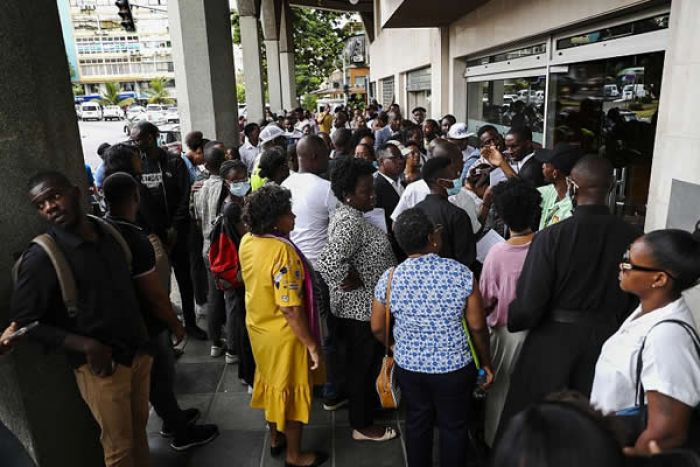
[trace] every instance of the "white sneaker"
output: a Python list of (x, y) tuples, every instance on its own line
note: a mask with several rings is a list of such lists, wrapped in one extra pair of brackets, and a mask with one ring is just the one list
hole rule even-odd
[(224, 348), (221, 346), (217, 346), (213, 345), (211, 346), (210, 355), (211, 357), (216, 358), (221, 357), (224, 353)]
[(233, 353), (226, 352), (225, 357), (225, 362), (228, 364), (235, 364), (239, 362), (239, 357), (235, 354), (231, 354)]
[(248, 387), (247, 391), (249, 395), (252, 395), (253, 393), (253, 386), (248, 385)]

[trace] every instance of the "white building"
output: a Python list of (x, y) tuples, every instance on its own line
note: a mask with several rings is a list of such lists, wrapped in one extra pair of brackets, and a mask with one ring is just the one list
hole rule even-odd
[[(167, 0), (143, 0), (132, 3), (132, 12), (136, 26), (136, 32), (127, 32), (122, 28), (118, 10), (113, 0), (57, 0), (70, 3), (70, 19), (73, 30), (74, 44), (66, 44), (66, 47), (74, 47), (77, 54), (79, 84), (84, 86), (86, 94), (96, 94), (104, 89), (104, 84), (108, 82), (120, 83), (123, 90), (139, 93), (148, 87), (148, 82), (156, 78), (174, 79), (174, 67), (167, 9)], [(170, 94), (174, 96), (173, 88)], [(135, 6), (142, 5), (146, 8)]]

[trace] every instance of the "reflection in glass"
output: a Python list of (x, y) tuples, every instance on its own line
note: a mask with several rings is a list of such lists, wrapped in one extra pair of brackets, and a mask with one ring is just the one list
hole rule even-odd
[(545, 76), (537, 76), (500, 80), (496, 80), (472, 83), (468, 83), (468, 122), (471, 130), (476, 130), (480, 125), (491, 124), (497, 127), (502, 134), (512, 127), (528, 126), (533, 131), (533, 141), (542, 144), (544, 117), (545, 83)]
[(664, 54), (660, 52), (572, 64), (561, 69), (561, 73), (551, 73), (547, 121), (547, 145), (551, 146), (559, 142), (578, 142), (586, 152), (598, 154), (609, 159), (616, 168), (618, 180), (614, 202), (617, 212), (635, 223), (642, 223), (645, 215), (649, 184)]

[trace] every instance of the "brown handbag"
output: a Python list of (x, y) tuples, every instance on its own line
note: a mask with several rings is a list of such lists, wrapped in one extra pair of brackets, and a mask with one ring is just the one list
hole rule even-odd
[(390, 297), (391, 285), (395, 268), (392, 268), (389, 274), (386, 296), (385, 340), (385, 354), (383, 358), (381, 369), (376, 381), (376, 389), (379, 397), (381, 408), (394, 409), (398, 408), (401, 396), (401, 392), (394, 378), (394, 366), (395, 364), (393, 356), (389, 355), (390, 310)]

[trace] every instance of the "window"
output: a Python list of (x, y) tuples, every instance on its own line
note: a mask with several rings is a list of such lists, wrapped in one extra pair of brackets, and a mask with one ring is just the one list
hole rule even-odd
[(468, 123), (470, 130), (474, 131), (479, 127), (485, 124), (492, 124), (502, 133), (507, 132), (510, 127), (527, 126), (533, 130), (533, 140), (539, 143), (543, 141), (545, 88), (546, 76), (529, 77), (473, 82), (468, 83)]
[(546, 52), (546, 44), (544, 43), (521, 48), (483, 57), (467, 60), (467, 66), (469, 67), (489, 64), (490, 63), (496, 63), (529, 56), (538, 55)]
[(572, 36), (560, 39), (556, 43), (557, 49), (561, 50), (599, 42), (612, 40), (627, 36), (631, 36), (668, 28), (669, 18), (669, 13), (654, 16), (637, 21), (611, 27), (607, 28), (602, 28), (582, 34)]
[(382, 94), (382, 105), (384, 108), (388, 108), (392, 102), (395, 102), (394, 76), (381, 80)]

